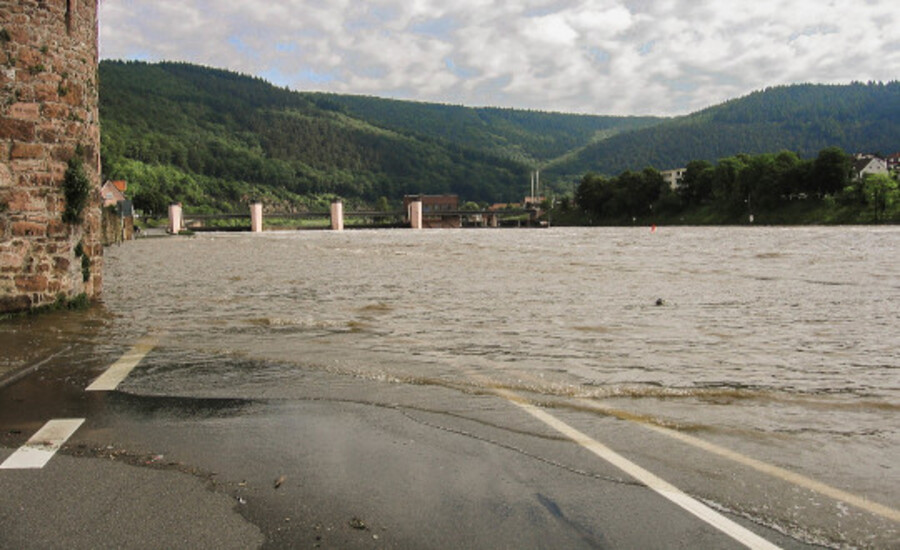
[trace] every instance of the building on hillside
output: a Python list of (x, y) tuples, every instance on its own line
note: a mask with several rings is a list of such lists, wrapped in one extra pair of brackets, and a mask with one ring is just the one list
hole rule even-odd
[(684, 175), (686, 171), (685, 167), (674, 169), (661, 171), (660, 174), (671, 190), (675, 190), (682, 184)]
[(523, 209), (523, 203), (495, 203), (487, 208), (494, 213), (495, 212), (505, 210), (512, 210)]
[(863, 156), (855, 160), (853, 164), (853, 177), (858, 180), (862, 180), (867, 174), (888, 174), (888, 167), (886, 161), (876, 156)]
[(457, 195), (448, 194), (444, 195), (427, 195), (419, 194), (417, 195), (405, 195), (403, 201), (403, 206), (404, 210), (408, 209), (410, 204), (417, 201), (422, 202), (422, 210), (424, 214), (436, 212), (459, 211), (459, 199)]
[(117, 205), (120, 201), (126, 200), (124, 193), (127, 187), (127, 182), (123, 180), (119, 180), (115, 181), (107, 181), (101, 189), (101, 194), (103, 201), (103, 206), (105, 207)]
[(526, 196), (523, 200), (523, 204), (525, 208), (539, 208), (545, 201), (547, 197), (541, 196)]
[(885, 159), (887, 167), (890, 172), (895, 172), (900, 171), (900, 152), (894, 154), (889, 156)]
[(442, 195), (406, 195), (403, 199), (403, 210), (408, 213), (412, 202), (422, 202), (422, 228), (454, 228), (461, 227), (462, 217), (459, 213), (459, 199), (457, 195), (450, 194)]

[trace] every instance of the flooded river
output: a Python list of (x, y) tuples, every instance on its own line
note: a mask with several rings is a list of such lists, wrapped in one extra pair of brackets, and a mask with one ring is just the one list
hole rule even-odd
[[(200, 234), (191, 238), (145, 239), (107, 250), (104, 301), (113, 318), (104, 337), (112, 342), (133, 340), (149, 332), (162, 334), (168, 354), (185, 358), (180, 368), (150, 368), (130, 382), (134, 392), (199, 395), (288, 396), (304, 383), (302, 373), (314, 371), (401, 384), (440, 385), (476, 394), (485, 385), (508, 387), (537, 402), (589, 400), (649, 418), (652, 423), (694, 433), (892, 506), (900, 505), (900, 228), (663, 228), (654, 233), (647, 228), (555, 228), (547, 230), (408, 230), (273, 232), (262, 234)], [(257, 371), (231, 368), (246, 359), (262, 366)], [(241, 361), (202, 360), (230, 356)]]

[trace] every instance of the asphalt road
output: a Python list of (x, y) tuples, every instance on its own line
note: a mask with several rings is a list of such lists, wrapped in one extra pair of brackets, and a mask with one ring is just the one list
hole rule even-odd
[[(127, 349), (98, 349), (76, 342), (40, 359), (32, 358), (26, 375), (0, 388), (0, 463), (6, 461), (51, 419), (85, 419), (43, 468), (0, 469), (0, 548), (670, 548), (742, 548), (749, 544), (730, 525), (783, 549), (811, 547), (797, 539), (723, 509), (716, 511), (702, 503), (706, 484), (732, 484), (751, 498), (764, 491), (771, 500), (797, 493), (798, 488), (763, 480), (725, 461), (697, 473), (697, 450), (622, 418), (548, 404), (538, 407), (501, 392), (468, 392), (441, 386), (412, 386), (311, 371), (305, 389), (290, 397), (264, 398), (265, 390), (248, 395), (145, 395), (127, 381), (140, 379), (142, 362), (160, 351), (149, 345), (121, 386), (111, 390), (86, 391)], [(714, 519), (689, 509), (647, 480), (600, 455), (606, 449), (698, 498)], [(259, 380), (260, 387), (277, 386), (279, 381)]]

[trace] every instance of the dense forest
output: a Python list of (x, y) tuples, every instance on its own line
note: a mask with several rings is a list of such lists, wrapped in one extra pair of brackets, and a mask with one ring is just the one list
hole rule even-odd
[(592, 173), (584, 175), (576, 190), (573, 204), (564, 199), (556, 213), (569, 223), (615, 225), (669, 223), (859, 223), (900, 222), (900, 192), (896, 179), (887, 174), (867, 174), (861, 178), (855, 173), (853, 157), (837, 147), (829, 147), (820, 151), (815, 158), (802, 159), (791, 151), (753, 155), (741, 154), (720, 159), (714, 164), (701, 159), (688, 162), (681, 183), (672, 189), (657, 170), (649, 167), (639, 172), (627, 170), (615, 177), (606, 177)]
[(661, 170), (683, 167), (691, 160), (714, 162), (718, 159), (739, 154), (758, 154), (789, 150), (805, 158), (812, 157), (826, 147), (836, 146), (850, 153), (863, 152), (893, 153), (900, 150), (900, 82), (844, 85), (796, 85), (771, 88), (650, 127), (620, 134), (590, 145), (566, 161), (556, 163), (546, 171), (549, 177), (576, 179), (591, 171), (609, 175), (650, 166)]
[[(519, 202), (528, 191), (531, 171), (539, 168), (549, 193), (559, 197), (572, 196), (585, 180), (608, 182), (604, 188), (621, 198), (633, 174), (650, 174), (646, 167), (665, 169), (705, 162), (704, 167), (753, 165), (727, 202), (721, 185), (715, 195), (703, 195), (707, 180), (676, 197), (662, 190), (654, 202), (640, 196), (628, 200), (648, 205), (663, 200), (656, 208), (716, 208), (734, 211), (744, 202), (780, 202), (782, 197), (811, 196), (806, 191), (778, 189), (775, 199), (747, 183), (750, 174), (762, 174), (761, 186), (770, 185), (771, 175), (753, 164), (765, 157), (800, 170), (824, 149), (836, 146), (849, 153), (862, 151), (892, 153), (900, 149), (900, 84), (802, 85), (772, 88), (679, 118), (592, 116), (492, 108), (477, 108), (320, 93), (294, 92), (246, 75), (187, 64), (104, 61), (100, 64), (100, 104), (104, 178), (127, 180), (137, 209), (162, 214), (170, 201), (181, 201), (189, 211), (243, 212), (249, 199), (263, 200), (268, 209), (286, 211), (326, 208), (332, 197), (341, 197), (352, 205), (397, 204), (405, 193), (455, 193), (466, 203)], [(628, 212), (606, 205), (617, 212), (611, 218), (628, 219)]]
[(248, 199), (259, 199), (282, 211), (320, 207), (335, 196), (370, 204), (384, 196), (395, 203), (408, 193), (453, 193), (470, 202), (517, 202), (527, 193), (530, 169), (556, 156), (622, 130), (656, 122), (653, 118), (597, 117), (491, 109), (477, 109), (346, 96), (292, 92), (248, 76), (181, 63), (103, 62), (100, 66), (103, 171), (107, 179), (126, 179), (137, 209), (161, 213), (170, 201), (180, 201), (194, 211), (226, 212), (243, 209)]

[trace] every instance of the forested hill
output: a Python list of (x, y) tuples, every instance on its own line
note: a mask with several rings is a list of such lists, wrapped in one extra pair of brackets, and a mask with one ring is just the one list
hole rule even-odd
[(624, 130), (654, 123), (659, 119), (551, 114), (497, 109), (479, 109), (325, 94), (291, 92), (258, 79), (225, 71), (186, 64), (103, 61), (100, 65), (100, 100), (104, 178), (128, 180), (130, 192), (138, 208), (161, 212), (170, 201), (181, 201), (189, 208), (213, 211), (242, 210), (251, 197), (288, 208), (309, 206), (335, 196), (372, 203), (382, 195), (395, 202), (408, 193), (456, 193), (464, 200), (491, 202), (520, 200), (528, 190), (529, 172), (535, 165)]
[(437, 138), (459, 146), (474, 148), (506, 158), (515, 159), (536, 167), (572, 153), (588, 145), (626, 131), (652, 126), (667, 119), (656, 117), (623, 117), (554, 113), (537, 111), (495, 108), (479, 108), (395, 100), (366, 96), (312, 93), (306, 96), (319, 105), (329, 105), (374, 124), (402, 132)]
[(692, 160), (713, 161), (740, 153), (755, 154), (791, 150), (808, 159), (828, 146), (837, 146), (848, 152), (878, 152), (889, 154), (900, 150), (900, 81), (885, 84), (817, 85), (796, 85), (771, 88), (700, 111), (694, 114), (669, 120), (652, 127), (620, 134), (587, 147), (564, 162), (557, 163), (547, 171), (559, 178), (578, 178), (590, 171), (613, 175), (629, 169), (639, 169), (650, 166), (660, 170), (682, 167)]

